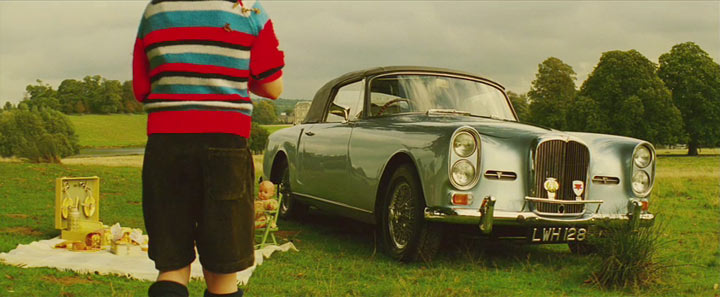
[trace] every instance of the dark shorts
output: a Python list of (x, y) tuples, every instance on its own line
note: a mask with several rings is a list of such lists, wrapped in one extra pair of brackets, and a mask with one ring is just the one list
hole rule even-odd
[(196, 246), (202, 267), (214, 273), (232, 273), (252, 266), (254, 262), (254, 170), (252, 158), (245, 138), (230, 134), (151, 134), (148, 139), (145, 151), (143, 171), (143, 212), (149, 240), (149, 257), (155, 261), (156, 268), (161, 271), (176, 270), (194, 262)]

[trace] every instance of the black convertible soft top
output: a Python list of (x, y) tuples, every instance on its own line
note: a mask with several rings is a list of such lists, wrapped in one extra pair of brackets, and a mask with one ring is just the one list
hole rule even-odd
[(466, 76), (476, 78), (491, 83), (504, 90), (504, 87), (497, 83), (477, 75), (461, 71), (441, 68), (418, 66), (389, 66), (385, 67), (376, 67), (347, 73), (328, 82), (316, 92), (311, 105), (303, 123), (316, 123), (322, 121), (325, 111), (329, 104), (336, 87), (360, 80), (366, 77), (393, 72), (402, 72), (406, 71), (413, 72), (423, 72), (442, 73)]

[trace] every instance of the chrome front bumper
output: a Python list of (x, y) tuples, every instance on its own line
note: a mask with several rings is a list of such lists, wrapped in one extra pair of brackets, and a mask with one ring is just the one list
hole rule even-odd
[(479, 209), (454, 209), (442, 207), (429, 207), (425, 208), (424, 216), (427, 221), (461, 224), (470, 224), (479, 225), (482, 232), (487, 234), (491, 232), (493, 225), (505, 225), (526, 226), (549, 225), (557, 226), (568, 225), (593, 225), (603, 223), (608, 223), (637, 222), (639, 226), (648, 226), (653, 224), (655, 216), (649, 213), (641, 213), (641, 205), (636, 201), (631, 203), (631, 211), (627, 214), (611, 214), (587, 213), (572, 217), (558, 217), (542, 216), (530, 211), (511, 212), (494, 210), (495, 198), (488, 196), (483, 201), (483, 206)]

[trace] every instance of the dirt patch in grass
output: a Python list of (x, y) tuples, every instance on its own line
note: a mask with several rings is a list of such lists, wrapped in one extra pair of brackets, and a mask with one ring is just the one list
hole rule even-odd
[(16, 157), (12, 157), (8, 158), (4, 157), (0, 157), (0, 162), (5, 163), (23, 163), (24, 160), (21, 159)]
[(143, 161), (143, 155), (133, 155), (131, 156), (122, 156), (100, 157), (74, 158), (70, 158), (62, 159), (62, 163), (68, 165), (95, 165), (115, 167), (142, 167)]
[(10, 218), (19, 219), (24, 219), (29, 217), (28, 215), (24, 214), (6, 214), (4, 215)]
[(73, 276), (63, 277), (58, 278), (58, 277), (47, 275), (42, 277), (42, 280), (46, 282), (64, 285), (65, 286), (80, 284), (87, 284), (100, 283), (97, 281), (91, 280), (91, 279)]
[(32, 228), (28, 227), (9, 227), (11, 228), (6, 228), (0, 229), (0, 233), (7, 233), (18, 234), (34, 236), (38, 236), (43, 235), (43, 233)]

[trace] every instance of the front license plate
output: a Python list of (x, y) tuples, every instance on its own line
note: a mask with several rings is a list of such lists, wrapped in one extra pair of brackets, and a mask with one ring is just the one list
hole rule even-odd
[(529, 238), (531, 243), (551, 243), (574, 242), (581, 242), (587, 240), (588, 235), (587, 228), (583, 227), (551, 227), (546, 226), (542, 227), (536, 227), (530, 228), (530, 234)]

